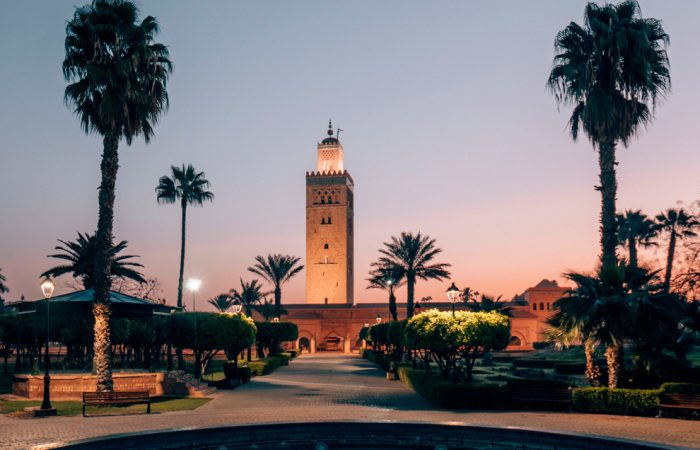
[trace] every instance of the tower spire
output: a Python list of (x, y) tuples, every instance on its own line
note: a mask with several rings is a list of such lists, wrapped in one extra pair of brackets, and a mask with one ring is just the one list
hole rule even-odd
[(329, 118), (329, 124), (327, 133), (329, 137), (333, 135), (332, 122)]

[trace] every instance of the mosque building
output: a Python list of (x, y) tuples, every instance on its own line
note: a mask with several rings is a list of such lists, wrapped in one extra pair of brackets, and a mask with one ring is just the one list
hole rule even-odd
[[(353, 286), (354, 279), (354, 180), (344, 166), (344, 149), (339, 139), (339, 131), (334, 132), (329, 122), (328, 136), (317, 144), (317, 158), (316, 171), (306, 172), (306, 302), (302, 304), (283, 303), (283, 308), (289, 313), (280, 320), (297, 323), (299, 330), (297, 347), (313, 352), (320, 351), (340, 351), (348, 353), (359, 350), (362, 344), (358, 334), (363, 326), (390, 319), (388, 307), (388, 302), (374, 303), (355, 302)], [(511, 299), (508, 304), (511, 308), (511, 336), (508, 350), (531, 350), (534, 342), (544, 340), (545, 322), (553, 310), (552, 303), (564, 294), (565, 290), (554, 281), (544, 280)], [(452, 306), (449, 302), (432, 302), (418, 307), (449, 310)], [(399, 318), (405, 318), (407, 305), (399, 303), (397, 307)]]

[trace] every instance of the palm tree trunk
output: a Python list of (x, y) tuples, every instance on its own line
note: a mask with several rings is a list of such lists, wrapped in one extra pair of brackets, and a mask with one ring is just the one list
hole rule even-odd
[(389, 293), (389, 306), (390, 314), (392, 318), (393, 322), (398, 320), (396, 302), (396, 298), (393, 291), (393, 287)]
[(616, 253), (617, 241), (616, 204), (616, 194), (617, 190), (616, 173), (615, 167), (616, 163), (614, 143), (600, 143), (599, 148), (600, 184), (597, 188), (601, 193), (602, 200), (601, 217), (601, 260), (604, 267), (617, 265), (617, 257)]
[(636, 273), (638, 266), (638, 259), (637, 252), (636, 241), (634, 237), (630, 237), (628, 240), (629, 260), (629, 267)]
[(275, 286), (274, 294), (275, 302), (275, 317), (280, 317), (281, 313), (281, 289), (279, 286)]
[(113, 385), (110, 364), (110, 352), (111, 348), (109, 324), (109, 293), (111, 285), (111, 268), (109, 252), (111, 248), (113, 229), (113, 216), (116, 178), (118, 169), (118, 149), (119, 135), (115, 133), (106, 134), (103, 140), (103, 152), (101, 164), (101, 182), (98, 195), (99, 205), (98, 223), (95, 242), (95, 262), (94, 273), (95, 279), (93, 312), (94, 316), (94, 357), (93, 362), (97, 377), (97, 391), (112, 391)]
[(664, 293), (668, 293), (670, 290), (670, 286), (672, 271), (674, 256), (675, 252), (676, 238), (675, 228), (671, 229), (668, 252), (666, 268), (663, 286)]
[(607, 348), (605, 354), (607, 363), (608, 371), (608, 388), (617, 388), (618, 384), (621, 367), (620, 362), (620, 355), (621, 349), (619, 344), (610, 344)]
[(586, 361), (586, 368), (585, 375), (594, 387), (599, 384), (600, 376), (600, 369), (595, 363), (595, 345), (591, 343), (584, 343), (584, 350)]
[[(183, 304), (182, 298), (183, 290), (184, 264), (185, 260), (186, 220), (186, 215), (187, 203), (183, 200), (181, 204), (182, 209), (181, 222), (181, 252), (180, 259), (178, 283), (177, 306), (178, 308), (182, 308)], [(176, 351), (178, 367), (179, 370), (184, 370), (184, 358), (182, 349), (178, 347)]]
[(415, 281), (415, 277), (407, 275), (406, 277), (407, 293), (407, 319), (409, 319), (413, 316), (414, 308), (414, 297)]

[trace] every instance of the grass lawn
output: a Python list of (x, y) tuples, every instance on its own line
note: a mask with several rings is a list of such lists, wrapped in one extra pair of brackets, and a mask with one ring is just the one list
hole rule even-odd
[[(210, 398), (185, 398), (163, 397), (157, 397), (152, 399), (151, 406), (152, 413), (157, 413), (188, 410), (194, 410), (210, 401)], [(87, 414), (92, 416), (99, 415), (107, 415), (142, 414), (146, 412), (146, 404), (119, 406), (99, 407), (87, 407)], [(13, 400), (7, 401), (0, 400), (0, 414), (23, 415), (31, 415), (31, 412), (25, 412), (23, 408), (40, 406), (41, 401), (35, 401), (25, 400), (17, 401)], [(78, 401), (55, 401), (51, 403), (58, 411), (58, 416), (73, 416), (82, 414), (82, 402)]]

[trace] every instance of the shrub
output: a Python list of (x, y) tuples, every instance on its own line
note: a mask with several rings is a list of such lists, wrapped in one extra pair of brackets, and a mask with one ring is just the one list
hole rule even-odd
[(587, 387), (573, 389), (572, 394), (572, 407), (575, 411), (591, 413), (628, 415), (641, 416), (656, 416), (659, 406), (659, 396), (660, 390), (626, 389), (611, 389), (604, 387)]
[(536, 350), (544, 349), (549, 347), (552, 345), (551, 342), (534, 342), (533, 344), (533, 348)]
[(279, 358), (281, 362), (281, 365), (289, 365), (289, 363), (292, 358), (291, 354), (287, 352), (280, 352), (282, 353), (277, 353), (271, 356), (273, 356)]
[(546, 379), (512, 379), (507, 381), (508, 388), (551, 388), (553, 389), (568, 388), (573, 386), (573, 384), (568, 382), (556, 380)]
[(266, 375), (270, 373), (275, 369), (282, 365), (282, 359), (276, 356), (271, 356), (267, 358), (264, 358), (249, 362), (248, 366), (253, 374), (254, 373), (258, 376)]
[(554, 366), (554, 371), (561, 375), (580, 375), (585, 373), (586, 366), (585, 363), (556, 363)]
[(257, 329), (256, 339), (259, 349), (266, 349), (271, 352), (277, 351), (279, 346), (282, 342), (295, 341), (298, 337), (298, 329), (297, 325), (291, 322), (255, 322)]
[(242, 367), (239, 367), (238, 371), (240, 378), (242, 384), (247, 383), (250, 381), (251, 377), (251, 371), (250, 367), (246, 366)]
[(496, 383), (455, 383), (441, 380), (423, 370), (415, 369), (405, 365), (399, 365), (397, 370), (399, 379), (405, 384), (427, 400), (441, 407), (453, 409), (504, 409), (507, 404), (507, 392), (504, 387)]

